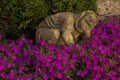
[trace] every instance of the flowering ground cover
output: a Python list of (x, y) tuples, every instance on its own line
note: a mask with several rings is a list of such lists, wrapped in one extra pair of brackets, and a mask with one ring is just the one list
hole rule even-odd
[(74, 44), (70, 46), (58, 46), (47, 44), (47, 43), (43, 41), (39, 41), (39, 43), (35, 44), (34, 45), (33, 41), (23, 37), (14, 41), (12, 40), (7, 40), (5, 41), (0, 34), (0, 79), (5, 80), (120, 80), (120, 18), (115, 16), (111, 16), (113, 17), (109, 17), (102, 21), (100, 21), (99, 25), (98, 23), (92, 31), (92, 35), (90, 39), (83, 42), (79, 44)]

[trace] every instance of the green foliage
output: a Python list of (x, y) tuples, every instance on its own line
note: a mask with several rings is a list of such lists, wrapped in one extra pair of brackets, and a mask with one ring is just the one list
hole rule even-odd
[(0, 32), (5, 34), (4, 35), (4, 36), (11, 37), (15, 38), (20, 36), (20, 35), (24, 33), (27, 34), (28, 37), (33, 39), (34, 38), (35, 28), (40, 22), (42, 20), (47, 16), (51, 14), (54, 14), (58, 12), (65, 11), (70, 11), (76, 13), (80, 13), (85, 10), (94, 10), (95, 12), (94, 4), (96, 0), (10, 0), (12, 1), (6, 0), (1, 0), (0, 5)]
[[(19, 36), (24, 33), (26, 33), (31, 30), (34, 29), (35, 26), (37, 26), (37, 20), (41, 18), (46, 16), (47, 14), (47, 10), (46, 5), (44, 1), (45, 0), (10, 0), (12, 1), (6, 0), (1, 0), (0, 7), (0, 24), (1, 32), (5, 32), (3, 33), (12, 35), (16, 36)], [(28, 28), (25, 27), (30, 27)], [(26, 29), (28, 30), (25, 30)]]
[(47, 3), (49, 7), (48, 6), (50, 12), (51, 11), (53, 13), (55, 13), (63, 11), (69, 11), (77, 13), (79, 13), (85, 10), (91, 10), (95, 11), (95, 5), (94, 5), (96, 1), (97, 0), (48, 0), (50, 1), (46, 0), (46, 4)]

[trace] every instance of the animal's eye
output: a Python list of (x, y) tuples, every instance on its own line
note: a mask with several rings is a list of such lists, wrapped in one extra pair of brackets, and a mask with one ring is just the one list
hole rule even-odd
[(93, 21), (90, 17), (89, 21), (92, 22)]
[(78, 24), (78, 28), (81, 28), (80, 24)]

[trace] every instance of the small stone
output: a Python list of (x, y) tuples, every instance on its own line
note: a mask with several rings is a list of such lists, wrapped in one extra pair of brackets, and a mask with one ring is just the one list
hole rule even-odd
[(120, 0), (98, 0), (95, 5), (96, 5), (97, 13), (98, 15), (105, 16), (118, 15), (120, 15)]

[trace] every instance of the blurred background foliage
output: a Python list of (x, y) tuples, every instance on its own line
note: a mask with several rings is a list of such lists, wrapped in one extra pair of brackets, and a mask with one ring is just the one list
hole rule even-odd
[(39, 24), (46, 16), (57, 13), (58, 12), (68, 11), (76, 13), (80, 13), (85, 10), (91, 10), (95, 11), (95, 9), (94, 5), (96, 1), (97, 0), (1, 0), (0, 3), (0, 33), (2, 33), (3, 34), (5, 38), (15, 39), (19, 37), (23, 34), (26, 34), (27, 38), (30, 38), (34, 40), (36, 26), (37, 27)]

